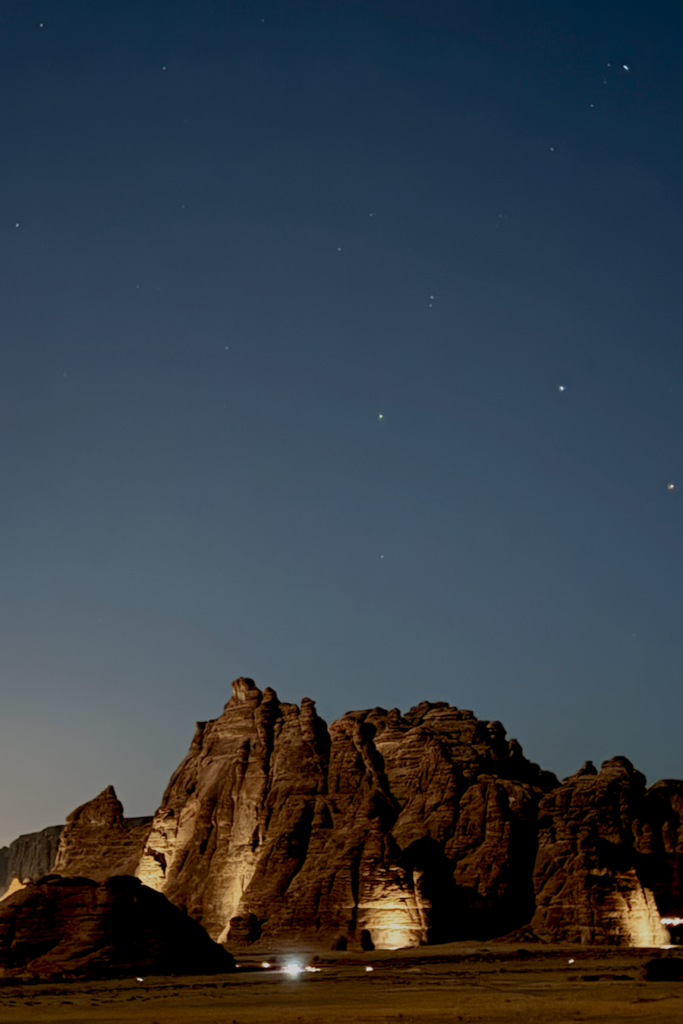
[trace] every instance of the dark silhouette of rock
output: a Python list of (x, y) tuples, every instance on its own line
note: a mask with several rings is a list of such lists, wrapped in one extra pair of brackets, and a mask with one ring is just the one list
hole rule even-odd
[(111, 785), (94, 799), (84, 804), (69, 814), (61, 835), (58, 848), (50, 870), (64, 876), (83, 876), (100, 882), (114, 875), (134, 875), (151, 827), (152, 818), (124, 818), (122, 806)]
[(645, 779), (625, 757), (617, 757), (604, 762), (599, 773), (590, 762), (542, 800), (538, 810), (539, 847), (534, 874), (537, 908), (530, 926), (542, 937), (555, 941), (607, 942), (631, 945), (659, 945), (668, 939), (652, 891), (642, 884), (636, 869), (638, 857), (634, 846), (633, 823), (644, 803)]
[(650, 960), (643, 966), (643, 979), (647, 981), (683, 981), (683, 958), (676, 956), (660, 956)]
[(664, 917), (680, 918), (683, 914), (683, 780), (663, 780), (652, 786), (645, 795), (633, 822), (634, 843), (638, 873), (644, 885), (650, 888), (654, 894), (660, 911)]
[(425, 702), (406, 714), (380, 709), (346, 714), (328, 729), (309, 699), (298, 706), (279, 702), (273, 690), (260, 691), (250, 679), (233, 683), (233, 695), (219, 719), (199, 724), (190, 752), (173, 776), (156, 816), (137, 874), (201, 922), (214, 938), (244, 941), (318, 938), (332, 945), (392, 947), (473, 935), (491, 936), (527, 922), (533, 913), (532, 871), (536, 852), (535, 809), (538, 801), (558, 780), (525, 759), (517, 743), (507, 743), (502, 725), (478, 721), (471, 712)]
[(54, 863), (63, 826), (59, 825), (46, 828), (39, 832), (21, 835), (7, 847), (0, 848), (0, 899), (13, 887), (27, 878), (35, 879), (50, 871)]
[(143, 886), (136, 878), (118, 875), (101, 884), (85, 878), (63, 878), (48, 876), (5, 898), (0, 905), (0, 975), (11, 978), (88, 977), (113, 977), (135, 974), (204, 974), (231, 971), (234, 966), (233, 958), (219, 945), (211, 941), (201, 926), (172, 905), (162, 895)]

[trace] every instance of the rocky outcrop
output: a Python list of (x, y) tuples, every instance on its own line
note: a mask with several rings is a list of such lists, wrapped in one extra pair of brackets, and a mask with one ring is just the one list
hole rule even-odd
[(98, 882), (131, 872), (205, 927), (212, 938), (235, 945), (311, 942), (341, 948), (382, 948), (515, 934), (542, 940), (657, 945), (668, 939), (660, 918), (683, 919), (683, 782), (664, 781), (646, 790), (644, 777), (623, 757), (606, 761), (599, 772), (589, 763), (564, 782), (527, 760), (499, 722), (487, 722), (445, 703), (421, 703), (406, 713), (378, 708), (347, 713), (328, 728), (308, 698), (298, 705), (279, 701), (273, 689), (259, 690), (251, 679), (240, 678), (219, 718), (198, 724), (191, 748), (172, 778), (154, 819), (126, 819), (112, 787), (70, 815), (49, 868), (64, 876), (86, 876)]
[(599, 773), (590, 762), (541, 801), (538, 812), (539, 848), (534, 873), (537, 908), (530, 926), (540, 937), (555, 941), (607, 942), (646, 946), (663, 944), (668, 937), (660, 922), (661, 915), (653, 893), (640, 878), (633, 826), (645, 803), (645, 779), (626, 758), (618, 757), (604, 762)]
[(12, 888), (27, 878), (35, 879), (49, 872), (55, 860), (63, 827), (59, 825), (46, 828), (39, 832), (21, 835), (7, 847), (0, 848), (0, 900)]
[(20, 836), (10, 846), (0, 849), (0, 899), (21, 887), (21, 883), (54, 873), (66, 876), (84, 876), (100, 882), (117, 874), (134, 874), (140, 859), (151, 826), (152, 816), (124, 818), (122, 806), (116, 796), (114, 789), (110, 786), (95, 798), (75, 810), (68, 816), (66, 825), (53, 826), (38, 832)]
[(516, 741), (507, 742), (501, 724), (478, 721), (472, 713), (441, 704), (422, 703), (406, 715), (381, 709), (348, 713), (328, 729), (307, 698), (300, 707), (280, 702), (272, 689), (261, 692), (249, 679), (235, 681), (232, 696), (218, 720), (199, 724), (191, 749), (168, 785), (137, 872), (140, 878), (202, 922), (214, 939), (243, 941), (315, 938), (340, 945), (392, 947), (473, 935), (496, 935), (529, 920), (533, 910), (532, 869), (536, 852), (535, 811), (539, 798), (558, 781), (525, 759)]
[(669, 918), (681, 918), (683, 914), (683, 780), (664, 780), (657, 783), (647, 791), (637, 812), (633, 823), (634, 845), (639, 876), (654, 893), (658, 907), (663, 916)]
[(0, 975), (7, 978), (106, 977), (145, 973), (168, 974), (203, 974), (231, 971), (235, 965), (233, 959), (222, 947), (211, 941), (204, 930), (159, 894), (146, 888), (135, 878), (124, 876), (114, 877), (102, 884), (83, 878), (67, 879), (49, 876), (9, 896), (0, 905)]
[(116, 795), (113, 787), (109, 786), (95, 798), (79, 807), (70, 814), (63, 829), (52, 867), (47, 869), (64, 876), (83, 876), (101, 882), (114, 875), (134, 875), (151, 827), (152, 818), (124, 818), (122, 806)]

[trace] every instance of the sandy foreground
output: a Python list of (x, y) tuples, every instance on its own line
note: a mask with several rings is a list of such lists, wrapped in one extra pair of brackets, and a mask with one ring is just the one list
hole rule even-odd
[[(237, 974), (207, 977), (125, 979), (114, 982), (71, 982), (32, 984), (0, 983), (0, 1023), (20, 1022), (108, 1022), (112, 1024), (274, 1024), (281, 1022), (340, 1024), (413, 1024), (417, 1022), (523, 1022), (527, 1024), (562, 1024), (566, 1022), (683, 1021), (683, 982), (655, 982), (642, 980), (642, 968), (656, 950), (542, 946), (523, 947), (458, 943), (446, 946), (367, 954), (286, 954), (240, 958), (241, 969)], [(287, 960), (320, 968), (318, 972), (289, 976), (280, 969)], [(279, 965), (268, 970), (254, 970), (264, 958)]]

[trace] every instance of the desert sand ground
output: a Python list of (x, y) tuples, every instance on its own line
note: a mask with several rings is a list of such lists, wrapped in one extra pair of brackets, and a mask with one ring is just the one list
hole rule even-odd
[[(127, 979), (114, 982), (0, 983), (0, 1024), (90, 1022), (114, 1024), (316, 1024), (403, 1024), (454, 1022), (556, 1024), (583, 1021), (617, 1024), (630, 1021), (683, 1021), (683, 982), (655, 982), (642, 979), (642, 969), (655, 950), (543, 946), (518, 946), (458, 944), (385, 953), (349, 954), (277, 954), (238, 958), (242, 968), (234, 975), (208, 977)], [(281, 969), (289, 961), (321, 969), (291, 977)], [(263, 958), (275, 966), (267, 970), (256, 970)], [(673, 949), (668, 955), (681, 956), (683, 951)]]

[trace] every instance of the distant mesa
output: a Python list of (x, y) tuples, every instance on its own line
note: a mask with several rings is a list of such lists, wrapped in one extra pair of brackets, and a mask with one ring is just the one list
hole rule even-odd
[[(280, 701), (273, 689), (260, 690), (251, 679), (239, 678), (220, 717), (198, 724), (189, 752), (173, 775), (154, 819), (126, 819), (112, 787), (68, 816), (48, 868), (66, 877), (84, 875), (101, 884), (119, 873), (133, 874), (205, 928), (211, 938), (234, 949), (305, 943), (336, 949), (384, 949), (458, 940), (523, 935), (526, 940), (657, 946), (670, 940), (660, 918), (683, 919), (683, 782), (665, 780), (646, 790), (644, 778), (625, 757), (610, 758), (598, 771), (590, 762), (563, 782), (526, 759), (517, 740), (507, 740), (503, 726), (443, 703), (422, 702), (405, 714), (380, 708), (350, 712), (328, 727), (309, 698), (297, 705)], [(46, 841), (22, 836), (26, 862), (13, 850), (0, 888), (28, 875), (29, 856), (47, 850)]]
[(39, 832), (19, 836), (10, 846), (0, 848), (0, 898), (7, 894), (8, 888), (22, 882), (25, 877), (37, 878), (49, 872), (53, 867), (59, 846), (63, 825), (47, 827)]

